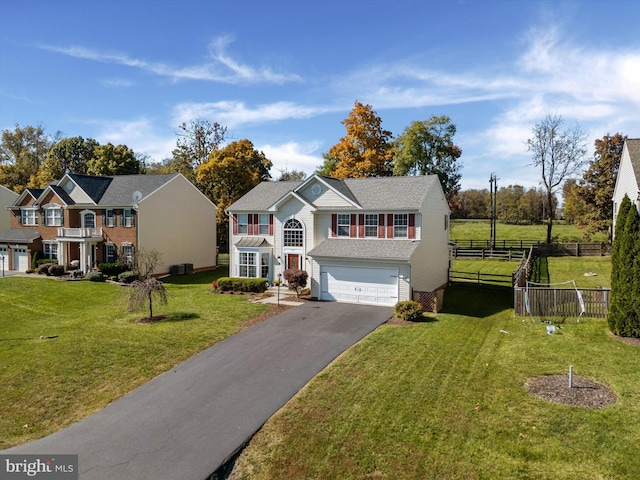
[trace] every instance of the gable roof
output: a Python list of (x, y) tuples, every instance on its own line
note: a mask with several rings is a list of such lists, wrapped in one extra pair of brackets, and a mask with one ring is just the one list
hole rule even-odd
[(246, 211), (265, 210), (290, 192), (296, 189), (302, 183), (297, 181), (284, 181), (274, 182), (266, 181), (259, 184), (231, 205), (227, 210), (242, 211)]
[(119, 206), (132, 205), (136, 203), (133, 198), (133, 193), (137, 191), (142, 194), (141, 201), (180, 174), (176, 173), (172, 174), (159, 174), (123, 175), (111, 177), (111, 181), (108, 187), (100, 199), (97, 205), (106, 206)]
[(354, 205), (364, 210), (407, 210), (419, 208), (423, 205), (426, 198), (433, 190), (441, 188), (437, 175), (417, 176), (380, 177), (338, 179), (317, 175), (313, 175), (302, 182), (263, 182), (232, 204), (227, 210), (234, 211), (248, 211), (265, 210), (291, 192), (297, 193), (314, 179), (325, 184), (347, 199)]
[(626, 139), (626, 142), (631, 162), (637, 183), (640, 187), (640, 139)]
[(93, 202), (97, 204), (104, 194), (114, 177), (104, 177), (75, 174), (67, 174), (67, 176), (73, 180), (93, 201)]

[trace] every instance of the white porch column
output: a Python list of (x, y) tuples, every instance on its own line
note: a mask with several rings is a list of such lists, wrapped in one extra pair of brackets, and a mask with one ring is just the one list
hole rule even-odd
[(66, 255), (66, 243), (64, 242), (59, 241), (58, 243), (57, 241), (57, 246), (58, 264), (66, 267), (67, 262)]

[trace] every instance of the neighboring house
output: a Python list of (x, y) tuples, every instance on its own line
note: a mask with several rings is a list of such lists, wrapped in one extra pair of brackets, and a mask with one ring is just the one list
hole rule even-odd
[[(4, 231), (10, 228), (10, 219), (6, 209), (13, 204), (19, 195), (6, 187), (0, 185), (0, 232)], [(0, 245), (0, 270), (5, 270), (9, 268), (8, 249), (6, 245)]]
[(252, 277), (265, 278), (272, 282), (287, 268), (307, 270), (312, 297), (322, 300), (387, 305), (394, 305), (397, 301), (415, 299), (430, 309), (437, 309), (442, 299), (442, 292), (448, 281), (449, 259), (449, 208), (437, 176), (386, 177), (343, 180), (314, 175), (301, 182), (262, 182), (227, 209), (230, 220), (230, 275), (236, 277)]
[(624, 145), (613, 197), (613, 234), (615, 234), (616, 221), (620, 205), (625, 195), (625, 193), (636, 207), (640, 214), (640, 139), (626, 139)]
[(151, 175), (128, 175), (104, 177), (70, 174), (66, 174), (63, 178), (41, 189), (27, 188), (9, 207), (10, 229), (0, 233), (0, 249), (5, 248), (9, 261), (9, 269), (23, 271), (30, 268), (33, 255), (38, 251), (66, 266), (77, 264), (81, 271), (86, 272), (103, 262), (131, 261), (137, 249), (158, 250), (162, 255), (161, 264), (154, 274), (168, 273), (172, 265), (187, 265), (196, 271), (216, 268), (216, 206), (181, 174)]

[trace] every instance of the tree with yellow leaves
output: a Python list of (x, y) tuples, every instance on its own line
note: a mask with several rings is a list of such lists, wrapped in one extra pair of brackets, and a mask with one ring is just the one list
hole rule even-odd
[(234, 202), (260, 183), (271, 178), (270, 171), (273, 163), (265, 157), (264, 153), (255, 149), (251, 141), (246, 138), (229, 144), (221, 149), (212, 151), (207, 162), (200, 165), (197, 169), (197, 180), (200, 190), (217, 205), (217, 221), (218, 245), (224, 247), (228, 241), (228, 220), (224, 211)]
[(337, 178), (351, 178), (389, 176), (393, 173), (393, 152), (390, 141), (392, 137), (392, 132), (383, 129), (381, 125), (382, 121), (370, 105), (365, 105), (356, 100), (353, 108), (348, 117), (341, 122), (346, 128), (347, 135), (340, 139), (339, 143), (330, 148), (328, 157), (336, 160), (335, 166), (330, 175)]

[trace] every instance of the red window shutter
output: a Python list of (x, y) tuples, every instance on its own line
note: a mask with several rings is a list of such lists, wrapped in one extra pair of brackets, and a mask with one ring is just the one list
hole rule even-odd
[(247, 214), (247, 234), (249, 235), (253, 235), (253, 215), (251, 214)]
[(379, 214), (378, 223), (378, 238), (384, 238), (385, 236), (385, 229), (384, 224), (385, 226), (385, 220), (384, 222), (385, 217), (384, 214)]
[(410, 239), (414, 239), (415, 237), (415, 214), (409, 214), (408, 217), (408, 238)]
[(259, 233), (259, 216), (258, 214), (254, 214), (253, 217), (253, 233), (254, 235), (258, 235)]
[(357, 215), (355, 214), (351, 214), (350, 219), (350, 231), (349, 236), (355, 238), (357, 235), (357, 230), (356, 232), (357, 226), (356, 222), (357, 220)]
[(270, 214), (269, 217), (269, 235), (273, 235), (273, 214)]
[(232, 218), (233, 228), (232, 226), (233, 231), (233, 234), (236, 235), (238, 234), (238, 221), (237, 214), (233, 214)]
[(337, 214), (332, 214), (331, 225), (331, 235), (332, 237), (336, 237), (337, 235)]
[(393, 238), (394, 224), (394, 218), (393, 214), (387, 214), (387, 238)]
[(365, 224), (365, 218), (364, 214), (360, 214), (359, 217), (358, 235), (361, 239), (365, 237), (365, 227), (364, 222)]

